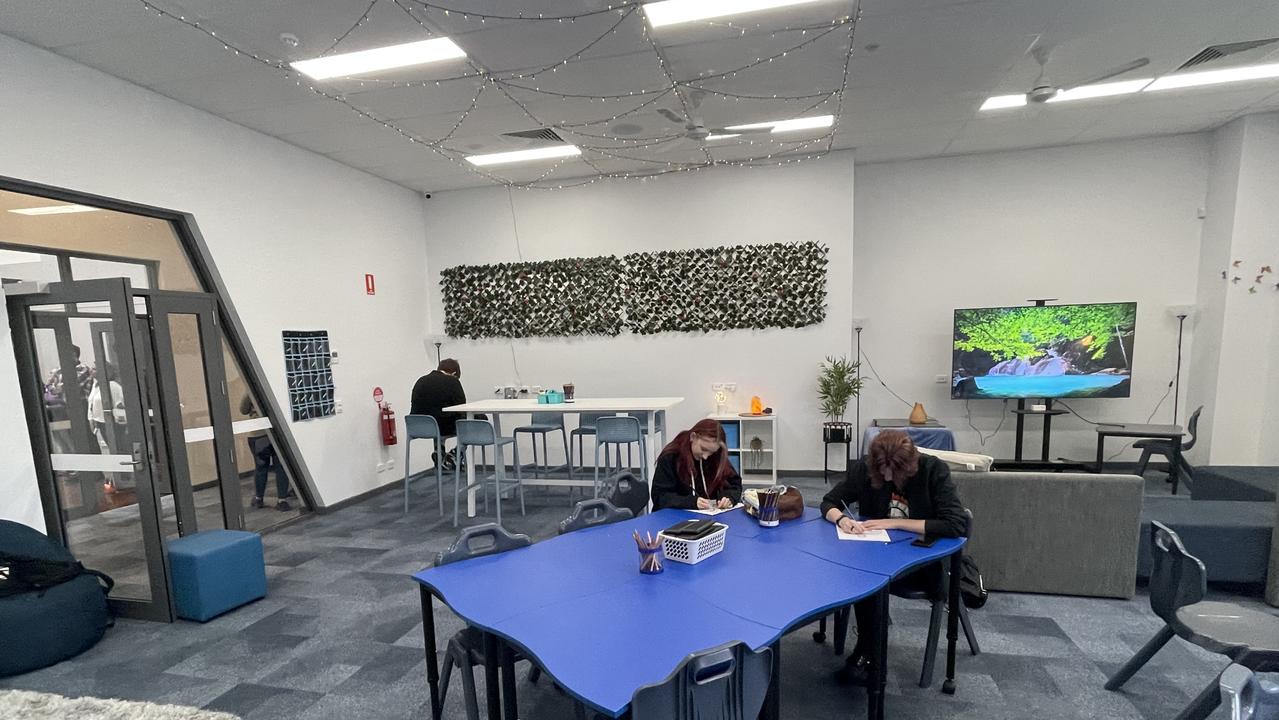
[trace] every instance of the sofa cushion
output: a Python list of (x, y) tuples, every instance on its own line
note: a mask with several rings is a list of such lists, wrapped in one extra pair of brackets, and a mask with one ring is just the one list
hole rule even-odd
[(922, 454), (934, 456), (946, 463), (952, 471), (985, 472), (990, 470), (994, 462), (994, 457), (975, 453), (940, 450), (920, 447), (916, 449)]
[(1191, 495), (1195, 500), (1274, 501), (1276, 497), (1276, 489), (1279, 485), (1279, 467), (1257, 466), (1199, 466), (1194, 469), (1194, 477), (1191, 489)]
[(1142, 512), (1142, 530), (1138, 564), (1138, 577), (1149, 577), (1151, 564), (1149, 529), (1151, 520), (1156, 520), (1168, 526), (1180, 536), (1187, 550), (1203, 562), (1207, 572), (1207, 580), (1214, 582), (1265, 583), (1276, 511), (1274, 502), (1188, 500), (1183, 498), (1152, 496), (1146, 497)]

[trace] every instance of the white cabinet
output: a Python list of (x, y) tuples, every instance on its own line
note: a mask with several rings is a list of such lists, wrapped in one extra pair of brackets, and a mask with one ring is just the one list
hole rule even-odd
[(730, 459), (737, 468), (745, 485), (768, 486), (777, 485), (777, 454), (776, 413), (760, 416), (744, 416), (736, 414), (711, 414), (706, 417), (717, 421), (724, 427)]

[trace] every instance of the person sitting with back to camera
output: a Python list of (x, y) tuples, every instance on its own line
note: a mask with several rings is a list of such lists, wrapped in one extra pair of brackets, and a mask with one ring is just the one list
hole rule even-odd
[[(852, 463), (846, 479), (830, 490), (822, 500), (821, 509), (823, 517), (847, 533), (858, 534), (873, 530), (899, 530), (917, 533), (926, 538), (951, 538), (963, 536), (967, 527), (967, 517), (946, 464), (933, 456), (921, 454), (904, 431), (886, 430), (878, 434), (868, 447), (867, 457)], [(867, 653), (878, 629), (872, 598), (854, 603), (859, 638), (844, 667), (835, 676), (840, 684), (864, 684), (872, 675)], [(933, 562), (893, 580), (891, 591), (925, 591), (931, 594), (939, 591), (942, 563)], [(855, 505), (862, 520), (850, 517), (844, 510)]]
[(742, 489), (741, 478), (729, 462), (723, 427), (715, 420), (703, 419), (687, 430), (681, 432), (660, 452), (654, 471), (651, 494), (654, 510), (666, 508), (698, 509), (729, 508), (741, 501)]

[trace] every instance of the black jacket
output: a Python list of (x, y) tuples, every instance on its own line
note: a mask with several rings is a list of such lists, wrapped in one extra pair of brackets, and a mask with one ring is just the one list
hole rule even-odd
[(442, 435), (448, 436), (455, 435), (455, 420), (465, 418), (463, 413), (443, 412), (442, 408), (465, 403), (466, 399), (464, 391), (459, 379), (437, 370), (419, 378), (412, 390), (410, 414), (429, 415), (436, 419)]
[[(699, 468), (705, 462), (694, 459), (693, 473), (696, 478), (699, 493), (694, 494), (693, 487), (679, 480), (677, 470), (677, 456), (672, 453), (658, 458), (654, 472), (651, 494), (654, 510), (666, 508), (676, 508), (695, 509), (697, 505), (697, 496), (705, 496), (700, 492), (704, 487), (701, 477), (697, 475)], [(713, 499), (729, 498), (735, 503), (740, 502), (742, 493), (741, 477), (729, 465), (730, 473), (726, 479), (726, 484), (720, 488)], [(710, 463), (705, 463), (704, 470), (713, 477), (714, 469)]]
[[(967, 518), (946, 464), (932, 456), (920, 454), (917, 473), (908, 480), (902, 493), (908, 504), (910, 519), (925, 520), (925, 535), (932, 537), (958, 537), (964, 535), (967, 527)], [(877, 491), (871, 487), (868, 463), (864, 460), (857, 460), (850, 469), (849, 477), (826, 494), (820, 507), (824, 518), (831, 508), (843, 509), (841, 501), (851, 507), (856, 503), (860, 516), (869, 519), (881, 519), (889, 517), (889, 505), (893, 488), (889, 482)]]

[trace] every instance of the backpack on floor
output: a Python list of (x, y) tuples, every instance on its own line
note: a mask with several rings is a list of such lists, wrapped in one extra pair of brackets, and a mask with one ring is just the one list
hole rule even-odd
[(985, 587), (978, 566), (971, 556), (963, 555), (961, 559), (960, 592), (962, 602), (970, 609), (979, 609), (986, 604), (989, 594)]

